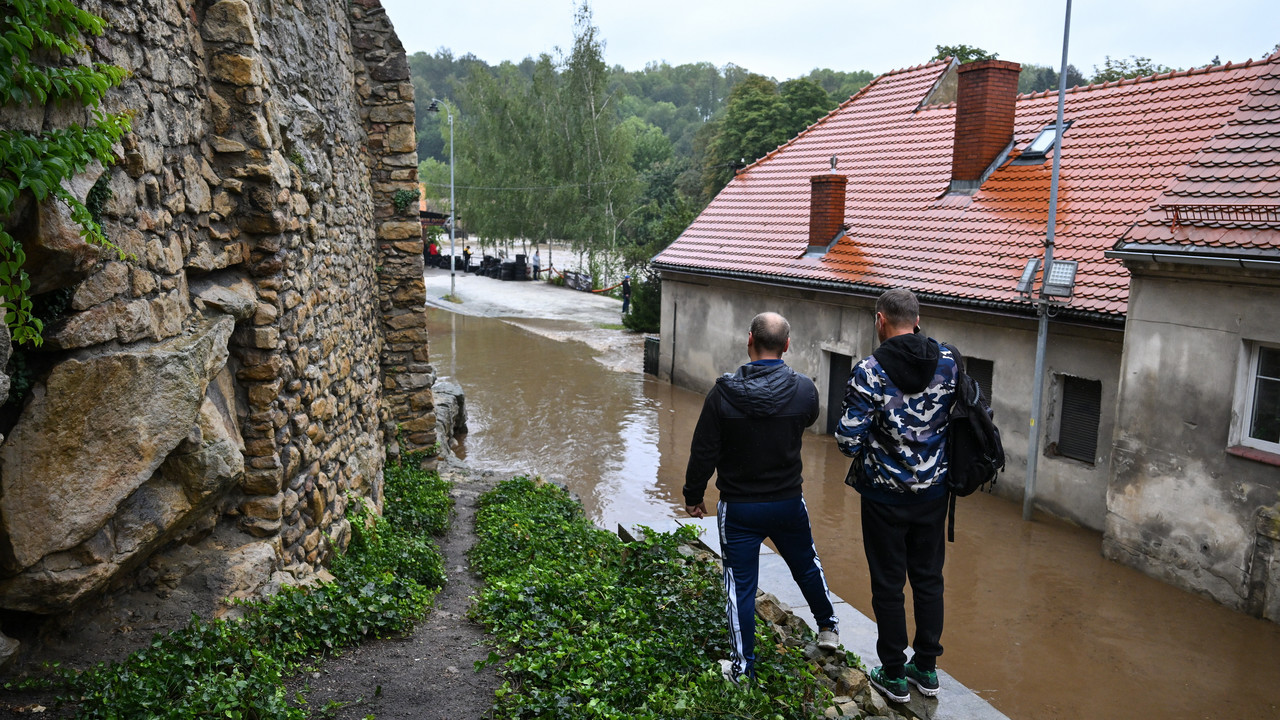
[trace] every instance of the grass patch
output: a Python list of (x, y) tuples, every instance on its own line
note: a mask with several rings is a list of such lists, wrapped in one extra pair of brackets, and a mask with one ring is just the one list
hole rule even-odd
[(417, 468), (418, 457), (408, 456), (402, 465), (389, 465), (385, 472), (385, 516), (379, 517), (357, 501), (348, 515), (354, 535), (346, 553), (334, 559), (331, 570), (336, 580), (311, 589), (287, 588), (267, 600), (247, 604), (247, 614), (237, 621), (207, 621), (195, 616), (185, 629), (155, 636), (150, 646), (136, 652), (122, 662), (102, 663), (80, 673), (56, 666), (50, 679), (5, 684), (9, 689), (51, 689), (62, 693), (59, 702), (74, 705), (79, 718), (222, 718), (259, 720), (305, 718), (308, 714), (303, 696), (287, 697), (284, 681), (306, 665), (367, 638), (388, 636), (409, 630), (430, 606), (445, 579), (441, 557), (428, 533), (442, 534), (447, 528), (452, 508), (448, 482)]
[(624, 324), (616, 323), (601, 323), (596, 326), (601, 329), (612, 330), (626, 330), (627, 328)]
[(473, 567), (485, 576), (486, 585), (471, 613), (493, 633), (502, 653), (491, 653), (487, 663), (501, 663), (504, 683), (497, 692), (496, 718), (606, 718), (650, 720), (677, 717), (688, 720), (820, 718), (831, 694), (820, 688), (800, 649), (785, 646), (761, 631), (757, 646), (757, 683), (736, 687), (721, 678), (717, 661), (729, 655), (721, 577), (714, 565), (683, 556), (677, 547), (697, 537), (692, 526), (671, 534), (646, 531), (646, 540), (629, 544), (589, 523), (576, 502), (560, 488), (516, 477), (480, 498), (476, 519), (478, 540), (471, 557)]
[(441, 297), (443, 300), (457, 304), (461, 304), (463, 302), (461, 298), (454, 294), (447, 294)]

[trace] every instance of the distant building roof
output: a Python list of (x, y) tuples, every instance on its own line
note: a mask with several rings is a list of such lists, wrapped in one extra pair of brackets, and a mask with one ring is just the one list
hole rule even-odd
[[(662, 269), (763, 279), (779, 283), (868, 291), (902, 285), (940, 301), (1025, 311), (1030, 306), (1014, 290), (1026, 260), (1043, 254), (1052, 161), (1019, 164), (1019, 156), (1056, 115), (1057, 91), (1017, 96), (1012, 152), (973, 194), (949, 193), (956, 105), (921, 105), (953, 66), (949, 59), (882, 75), (817, 123), (737, 174), (681, 236), (653, 260)], [(1119, 242), (1171, 241), (1162, 204), (1214, 200), (1280, 206), (1280, 101), (1278, 97), (1279, 53), (1263, 61), (1190, 70), (1067, 90), (1064, 119), (1072, 122), (1063, 139), (1055, 259), (1079, 261), (1076, 290), (1065, 312), (1112, 323), (1124, 316), (1128, 297), (1128, 273), (1120, 259), (1103, 255)], [(832, 172), (846, 175), (845, 234), (826, 253), (807, 256), (811, 176)], [(1238, 234), (1194, 234), (1198, 242), (1259, 242)]]
[(1267, 63), (1225, 127), (1208, 143), (1201, 148), (1184, 173), (1125, 234), (1114, 247), (1111, 257), (1136, 258), (1148, 253), (1156, 260), (1182, 256), (1183, 260), (1247, 267), (1261, 263), (1280, 264), (1280, 63)]

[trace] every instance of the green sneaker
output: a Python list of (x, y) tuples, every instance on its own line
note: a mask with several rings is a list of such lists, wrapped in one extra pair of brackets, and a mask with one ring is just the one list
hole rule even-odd
[(936, 670), (924, 671), (917, 668), (913, 662), (905, 665), (904, 669), (906, 680), (917, 687), (922, 694), (931, 697), (936, 697), (940, 691), (940, 687)]
[(883, 666), (877, 666), (870, 671), (867, 676), (871, 684), (882, 692), (891, 700), (898, 703), (905, 703), (910, 701), (909, 686), (906, 678), (891, 679), (884, 675)]

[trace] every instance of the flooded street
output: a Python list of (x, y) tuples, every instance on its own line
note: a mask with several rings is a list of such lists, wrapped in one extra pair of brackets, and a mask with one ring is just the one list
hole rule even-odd
[[(1021, 521), (1021, 506), (980, 493), (957, 503), (956, 542), (947, 547), (947, 614), (942, 667), (1012, 718), (1132, 719), (1141, 718), (1280, 718), (1280, 626), (1236, 613), (1101, 558), (1099, 535), (1038, 516), (1032, 524)], [(691, 437), (703, 397), (637, 373), (609, 370), (583, 342), (559, 342), (491, 317), (476, 317), (428, 308), (431, 360), (440, 376), (456, 379), (466, 390), (470, 432), (461, 449), (471, 467), (559, 476), (582, 497), (588, 515), (600, 526), (612, 529), (618, 524), (655, 524), (684, 516), (680, 490)], [(842, 483), (847, 463), (830, 436), (805, 435), (805, 495), (831, 590), (870, 617), (870, 594), (861, 542), (857, 495)], [(708, 505), (716, 501), (715, 489), (708, 489)], [(1008, 474), (1001, 482), (1022, 482)]]

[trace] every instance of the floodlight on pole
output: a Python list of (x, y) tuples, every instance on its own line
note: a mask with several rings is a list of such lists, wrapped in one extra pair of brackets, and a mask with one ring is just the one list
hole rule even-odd
[(1033, 295), (1035, 278), (1040, 269), (1041, 261), (1038, 257), (1027, 260), (1027, 261), (1021, 276), (1016, 287), (1016, 292), (1029, 298)]
[[(454, 194), (454, 156), (453, 133), (453, 121), (451, 113), (446, 106), (445, 110), (448, 120), (450, 139), (450, 151), (449, 155), (450, 177), (449, 233), (450, 245), (450, 298), (455, 295), (456, 272), (455, 243), (456, 212)], [(440, 112), (440, 100), (433, 98), (426, 111), (436, 113)]]
[(1042, 283), (1041, 292), (1042, 296), (1055, 298), (1068, 299), (1072, 297), (1078, 265), (1077, 261), (1054, 260)]

